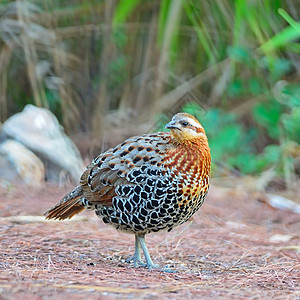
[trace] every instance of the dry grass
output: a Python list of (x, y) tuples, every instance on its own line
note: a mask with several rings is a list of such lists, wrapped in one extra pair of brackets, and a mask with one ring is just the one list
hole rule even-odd
[[(134, 249), (134, 238), (104, 225), (90, 212), (84, 213), (88, 221), (72, 222), (53, 222), (41, 223), (33, 222), (20, 224), (1, 220), (1, 241), (0, 282), (1, 296), (5, 299), (21, 298), (26, 299), (63, 299), (67, 297), (97, 299), (158, 297), (160, 299), (193, 299), (197, 298), (264, 299), (297, 299), (299, 295), (300, 262), (299, 245), (299, 215), (275, 210), (253, 199), (227, 191), (218, 187), (212, 187), (210, 195), (203, 207), (193, 218), (192, 222), (181, 226), (169, 233), (154, 234), (147, 237), (149, 249), (156, 263), (168, 266), (177, 273), (168, 273), (152, 270), (136, 269), (124, 261)], [(17, 189), (9, 191), (1, 191), (5, 201), (1, 201), (1, 217), (13, 215), (40, 215), (63, 195), (66, 190), (48, 186), (40, 190)], [(276, 234), (289, 235), (289, 241), (273, 243), (270, 237)]]

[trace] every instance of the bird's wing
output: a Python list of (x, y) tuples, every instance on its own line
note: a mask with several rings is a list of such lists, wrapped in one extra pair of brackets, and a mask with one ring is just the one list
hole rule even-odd
[(156, 133), (148, 134), (131, 138), (113, 148), (108, 150), (94, 159), (87, 168), (83, 174), (80, 181), (83, 188), (83, 195), (92, 203), (99, 203), (103, 205), (111, 206), (113, 197), (116, 196), (116, 188), (121, 185), (127, 185), (136, 184), (136, 182), (132, 176), (134, 170), (139, 170), (144, 166), (159, 165), (162, 159), (166, 148), (170, 147), (170, 134), (166, 132), (160, 132)]

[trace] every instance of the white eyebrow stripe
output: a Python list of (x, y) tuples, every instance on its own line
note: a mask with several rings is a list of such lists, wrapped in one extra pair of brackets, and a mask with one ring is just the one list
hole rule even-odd
[(195, 127), (200, 128), (201, 127), (199, 123), (194, 120), (190, 118), (188, 118), (190, 124)]

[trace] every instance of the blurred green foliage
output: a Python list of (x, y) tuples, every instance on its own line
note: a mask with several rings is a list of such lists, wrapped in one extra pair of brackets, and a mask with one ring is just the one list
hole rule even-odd
[[(4, 122), (9, 116), (20, 110), (28, 103), (48, 107), (56, 114), (69, 132), (92, 131), (95, 137), (101, 136), (109, 126), (109, 119), (123, 128), (126, 115), (128, 122), (146, 123), (158, 116), (165, 114), (177, 103), (183, 103), (176, 108), (196, 114), (206, 128), (214, 160), (222, 162), (246, 174), (256, 174), (273, 167), (287, 181), (299, 176), (300, 136), (300, 85), (299, 81), (300, 23), (297, 19), (300, 8), (300, 2), (296, 0), (235, 0), (206, 1), (186, 0), (122, 0), (118, 1), (62, 0), (25, 0), (21, 1), (1, 1), (0, 6), (0, 121)], [(191, 104), (180, 101), (187, 95), (193, 95)], [(121, 124), (116, 121), (123, 120)]]

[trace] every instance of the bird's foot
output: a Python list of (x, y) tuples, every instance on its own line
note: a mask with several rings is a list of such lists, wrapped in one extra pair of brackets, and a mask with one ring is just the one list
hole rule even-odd
[(154, 270), (159, 270), (159, 265), (158, 264), (148, 263), (144, 265), (146, 266), (144, 267), (146, 267), (151, 270), (151, 269)]
[(142, 262), (140, 258), (138, 258), (134, 255), (125, 260), (128, 263), (132, 262), (134, 263), (134, 267), (138, 268), (139, 267), (146, 267), (146, 264)]

